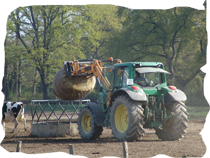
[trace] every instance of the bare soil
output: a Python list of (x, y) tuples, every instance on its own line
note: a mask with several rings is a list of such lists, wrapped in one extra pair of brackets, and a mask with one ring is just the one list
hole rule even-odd
[[(27, 123), (27, 131), (24, 131), (22, 122), (18, 126), (14, 133), (10, 133), (13, 128), (13, 123), (6, 123), (6, 132), (5, 137), (1, 143), (1, 146), (5, 149), (10, 152), (15, 152), (17, 145), (17, 141), (22, 140), (22, 147), (21, 152), (29, 154), (61, 152), (69, 153), (69, 144), (72, 144), (74, 149), (74, 155), (78, 155), (85, 156), (91, 158), (101, 157), (105, 156), (109, 156), (122, 157), (123, 155), (122, 142), (118, 142), (113, 136), (110, 128), (104, 128), (103, 132), (99, 139), (91, 141), (82, 140), (78, 133), (76, 136), (70, 136), (66, 135), (61, 137), (37, 137), (31, 136), (31, 117), (28, 115), (26, 115)], [(205, 118), (197, 118), (188, 122), (187, 134), (183, 138), (178, 141), (163, 141), (159, 140), (155, 133), (155, 130), (147, 130), (144, 136), (141, 140), (134, 142), (128, 142), (129, 158), (138, 158), (151, 157), (155, 156), (159, 154), (163, 154), (172, 157), (180, 157), (184, 156), (191, 157), (202, 157), (206, 151), (206, 147), (199, 132), (200, 133), (204, 126)]]

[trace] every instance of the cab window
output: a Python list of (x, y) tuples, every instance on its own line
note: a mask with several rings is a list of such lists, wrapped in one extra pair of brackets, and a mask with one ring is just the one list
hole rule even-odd
[(114, 88), (115, 87), (121, 88), (120, 87), (126, 86), (127, 79), (129, 78), (129, 67), (116, 67), (115, 70), (114, 84)]

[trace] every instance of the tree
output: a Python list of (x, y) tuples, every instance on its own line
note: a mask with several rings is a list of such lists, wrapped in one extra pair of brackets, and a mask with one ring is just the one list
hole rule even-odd
[(81, 39), (82, 43), (82, 51), (86, 53), (85, 54), (87, 58), (93, 58), (97, 59), (106, 57), (106, 45), (110, 37), (112, 37), (115, 33), (120, 31), (122, 26), (121, 21), (122, 19), (117, 16), (117, 12), (118, 8), (116, 6), (110, 5), (88, 5), (83, 8), (85, 9), (81, 11), (81, 16), (83, 21), (84, 31), (84, 35)]
[[(135, 61), (140, 59), (147, 60), (147, 61), (156, 58), (165, 63), (170, 74), (171, 84), (174, 84), (176, 74), (182, 74), (187, 71), (179, 68), (183, 67), (185, 62), (188, 69), (192, 69), (193, 71), (191, 74), (185, 75), (184, 84), (181, 86), (186, 86), (200, 71), (200, 66), (205, 65), (205, 58), (206, 41), (205, 18), (205, 11), (198, 11), (194, 9), (190, 8), (179, 8), (175, 7), (175, 8), (167, 10), (132, 10), (124, 8), (120, 8), (118, 12), (120, 17), (121, 16), (127, 17), (123, 25), (123, 29), (122, 34), (112, 40), (113, 45), (119, 45), (117, 52), (122, 52), (122, 56), (124, 56), (128, 59)], [(199, 65), (195, 66), (194, 63), (199, 55), (203, 60)], [(191, 59), (187, 60), (187, 64), (184, 60), (184, 58), (187, 54), (191, 56)], [(128, 53), (130, 57), (127, 58)], [(193, 50), (191, 49), (193, 44)], [(200, 34), (202, 31), (202, 35)]]
[(18, 40), (17, 35), (15, 32), (16, 28), (13, 24), (10, 18), (8, 18), (7, 27), (8, 33), (7, 31), (6, 39), (4, 44), (5, 46), (5, 53), (6, 51), (5, 58), (5, 66), (3, 82), (3, 87), (2, 91), (3, 91), (5, 95), (5, 99), (8, 100), (10, 99), (9, 92), (12, 91), (14, 95), (15, 93), (18, 101), (21, 94), (21, 79), (22, 79), (21, 75), (22, 71), (21, 64), (23, 59), (24, 53), (24, 48), (23, 48)]
[(16, 28), (15, 33), (27, 52), (26, 58), (35, 66), (39, 73), (41, 80), (42, 89), (43, 95), (43, 99), (46, 99), (48, 96), (49, 86), (52, 81), (52, 77), (50, 72), (56, 72), (58, 65), (61, 65), (67, 55), (78, 56), (82, 56), (82, 54), (78, 48), (78, 39), (81, 33), (79, 29), (78, 20), (79, 20), (77, 11), (78, 7), (66, 6), (30, 6), (28, 7), (18, 8), (14, 11), (10, 15)]

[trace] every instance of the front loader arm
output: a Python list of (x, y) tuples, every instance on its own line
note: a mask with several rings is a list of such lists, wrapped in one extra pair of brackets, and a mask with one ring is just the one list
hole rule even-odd
[[(92, 76), (96, 76), (107, 89), (110, 88), (107, 97), (107, 107), (108, 107), (110, 103), (111, 97), (110, 97), (112, 93), (111, 90), (111, 85), (108, 79), (102, 75), (104, 67), (102, 66), (102, 62), (108, 62), (113, 63), (111, 62), (116, 61), (117, 63), (121, 63), (123, 62), (119, 59), (112, 60), (114, 59), (112, 58), (108, 59), (110, 60), (102, 60), (100, 61), (96, 59), (78, 60), (67, 62), (66, 62), (64, 66), (66, 75), (68, 76), (71, 75), (78, 76), (76, 75)], [(88, 64), (90, 65), (87, 65)]]

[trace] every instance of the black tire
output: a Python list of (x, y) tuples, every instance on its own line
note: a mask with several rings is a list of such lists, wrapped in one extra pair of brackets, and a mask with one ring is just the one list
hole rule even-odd
[(162, 124), (162, 130), (156, 130), (156, 135), (157, 135), (159, 139), (164, 140), (178, 140), (181, 138), (183, 138), (185, 133), (186, 133), (185, 129), (187, 128), (188, 117), (187, 108), (183, 102), (172, 102), (167, 108), (167, 113), (170, 114), (171, 114), (172, 111), (173, 116)]
[(100, 138), (98, 137), (102, 134), (103, 128), (102, 126), (97, 126), (96, 121), (97, 118), (95, 118), (92, 111), (90, 107), (86, 106), (82, 108), (79, 114), (78, 121), (78, 127), (79, 133), (82, 138), (82, 139), (86, 139), (91, 140), (91, 139), (96, 140), (94, 139)]
[(138, 140), (144, 135), (145, 131), (143, 127), (144, 122), (143, 121), (144, 116), (143, 112), (142, 103), (140, 102), (135, 101), (131, 100), (129, 96), (125, 95), (124, 95), (116, 97), (112, 105), (110, 115), (110, 121), (111, 125), (112, 133), (117, 140), (120, 141), (133, 141)]

